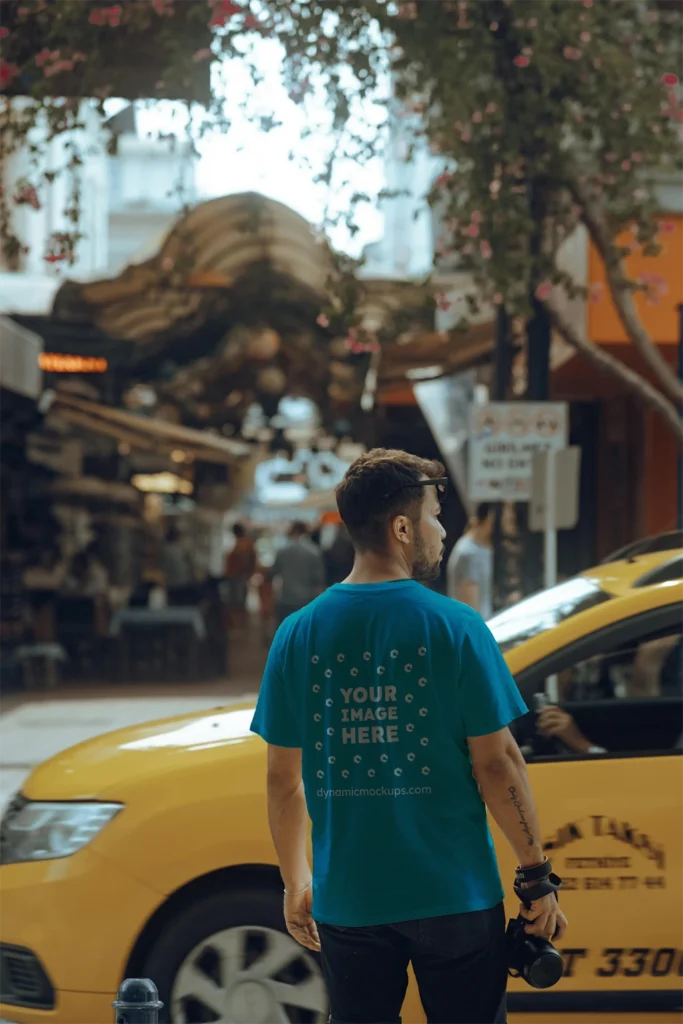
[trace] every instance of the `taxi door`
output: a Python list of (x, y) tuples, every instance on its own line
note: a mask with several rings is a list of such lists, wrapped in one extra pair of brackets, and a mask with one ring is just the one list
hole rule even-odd
[[(667, 689), (661, 676), (645, 682), (646, 693), (631, 697), (644, 646), (671, 636), (670, 649), (680, 642), (681, 610), (679, 604), (640, 614), (577, 641), (524, 671), (517, 680), (527, 701), (558, 673), (566, 680), (576, 666), (618, 664), (622, 690), (611, 700), (584, 700), (576, 705), (585, 735), (608, 749), (606, 754), (578, 756), (569, 752), (527, 758), (547, 854), (564, 883), (560, 898), (570, 926), (561, 947), (566, 974), (556, 987), (539, 993), (518, 979), (510, 982), (508, 1005), (510, 1022), (572, 1021), (680, 1022), (683, 1005), (683, 767), (679, 742), (683, 730), (681, 697)], [(508, 892), (515, 865), (510, 846), (493, 826), (503, 883)], [(509, 914), (516, 913), (515, 903), (508, 903)]]

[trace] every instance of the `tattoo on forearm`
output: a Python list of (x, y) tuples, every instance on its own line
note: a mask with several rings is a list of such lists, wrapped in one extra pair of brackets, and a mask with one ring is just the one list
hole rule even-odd
[(509, 790), (511, 801), (519, 816), (519, 821), (521, 828), (525, 835), (529, 846), (533, 846), (535, 842), (530, 826), (526, 819), (523, 807), (515, 786), (510, 786)]

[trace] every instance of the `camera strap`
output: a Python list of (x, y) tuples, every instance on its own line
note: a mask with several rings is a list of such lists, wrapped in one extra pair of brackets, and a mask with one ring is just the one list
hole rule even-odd
[(545, 878), (540, 879), (533, 884), (523, 888), (517, 876), (514, 885), (514, 891), (519, 900), (523, 903), (528, 906), (536, 900), (540, 899), (553, 893), (558, 899), (557, 894), (562, 885), (562, 879), (551, 871)]

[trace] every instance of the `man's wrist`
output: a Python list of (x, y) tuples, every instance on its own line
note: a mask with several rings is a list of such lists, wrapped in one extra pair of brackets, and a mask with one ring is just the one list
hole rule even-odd
[(312, 875), (310, 871), (298, 873), (291, 875), (282, 875), (285, 891), (288, 893), (296, 893), (304, 891), (312, 885)]

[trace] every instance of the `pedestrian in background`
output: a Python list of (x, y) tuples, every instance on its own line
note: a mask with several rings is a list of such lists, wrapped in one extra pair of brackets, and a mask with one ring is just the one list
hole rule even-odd
[(456, 543), (447, 563), (447, 588), (448, 596), (474, 608), (485, 620), (491, 618), (493, 611), (493, 549), (492, 542), (495, 514), (488, 503), (478, 505), (465, 533)]
[(235, 544), (226, 557), (225, 573), (228, 583), (228, 601), (229, 621), (230, 625), (244, 628), (247, 624), (247, 599), (249, 583), (257, 568), (257, 557), (255, 543), (247, 534), (245, 527), (240, 523), (235, 523), (233, 527)]
[(288, 542), (277, 552), (274, 564), (269, 572), (270, 578), (274, 580), (277, 588), (276, 605), (276, 619), (279, 626), (287, 617), (305, 606), (320, 594), (324, 586), (325, 578), (324, 561), (321, 549), (310, 540), (305, 523), (295, 521), (290, 528)]
[[(438, 577), (446, 534), (439, 520), (441, 495), (448, 480), (440, 463), (381, 449), (368, 452), (352, 465), (337, 490), (338, 507), (357, 552), (352, 574), (281, 625), (271, 648), (251, 729), (268, 741), (268, 817), (285, 886), (284, 914), (288, 932), (307, 948), (320, 951), (333, 1022), (398, 1023), (412, 962), (427, 1020), (436, 1024), (493, 1024), (506, 1018), (504, 1000), (508, 968), (502, 888), (486, 816), (486, 805), (515, 852), (522, 869), (534, 867), (533, 878), (550, 875), (524, 760), (507, 726), (527, 710), (491, 632), (478, 614), (417, 582)], [(525, 913), (528, 932), (547, 938), (561, 937), (567, 925), (550, 884)], [(308, 815), (312, 819), (313, 877), (307, 860)]]

